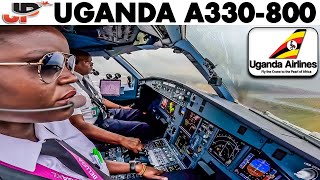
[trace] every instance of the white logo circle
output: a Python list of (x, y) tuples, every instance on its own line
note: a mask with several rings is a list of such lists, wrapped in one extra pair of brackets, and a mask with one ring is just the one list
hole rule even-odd
[(290, 40), (289, 42), (288, 40), (287, 47), (289, 50), (293, 50), (297, 49), (297, 42), (293, 40)]

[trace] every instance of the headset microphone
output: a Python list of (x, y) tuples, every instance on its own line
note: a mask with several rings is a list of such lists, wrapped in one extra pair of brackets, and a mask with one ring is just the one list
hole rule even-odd
[(78, 108), (82, 106), (86, 103), (86, 100), (84, 96), (80, 95), (76, 95), (70, 99), (68, 104), (62, 106), (49, 108), (37, 109), (10, 109), (0, 108), (0, 120), (5, 121), (11, 122), (28, 123), (33, 123), (38, 119), (42, 119), (47, 122), (52, 121), (62, 120), (63, 118), (64, 117), (59, 118), (58, 115), (62, 113), (57, 113), (57, 115), (52, 115), (48, 116), (48, 112), (59, 111), (66, 109), (73, 108)]

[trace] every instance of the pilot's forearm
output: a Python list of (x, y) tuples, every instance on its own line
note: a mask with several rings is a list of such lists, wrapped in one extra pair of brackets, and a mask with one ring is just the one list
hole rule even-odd
[(125, 174), (130, 172), (130, 167), (129, 163), (120, 162), (110, 161), (107, 160), (106, 163), (108, 169), (111, 175), (112, 174)]
[[(123, 174), (130, 173), (130, 167), (129, 163), (119, 162), (107, 160), (105, 161), (108, 169), (111, 175), (112, 174)], [(136, 173), (141, 172), (142, 168), (142, 164), (137, 164), (135, 168), (135, 171)]]
[(123, 107), (122, 106), (112, 102), (104, 98), (103, 101), (103, 103), (107, 108), (111, 109), (115, 109)]
[(88, 123), (88, 127), (85, 129), (83, 133), (88, 137), (92, 138), (93, 139), (107, 143), (114, 144), (121, 144), (121, 143), (125, 137), (121, 135), (105, 130), (94, 125)]
[(125, 137), (121, 135), (114, 133), (111, 132), (98, 127), (92, 124), (88, 123), (84, 121), (82, 115), (77, 115), (70, 117), (70, 122), (86, 136), (93, 139), (107, 143), (114, 144), (121, 144), (121, 143)]

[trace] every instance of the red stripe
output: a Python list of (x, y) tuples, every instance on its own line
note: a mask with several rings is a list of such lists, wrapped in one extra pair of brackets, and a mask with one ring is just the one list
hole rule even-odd
[[(289, 41), (287, 41), (281, 45), (270, 57), (270, 58), (274, 58), (272, 57), (280, 51), (286, 48), (287, 48), (287, 42)], [(298, 43), (296, 44), (301, 44), (303, 40), (304, 37), (300, 37), (300, 38), (291, 39), (294, 40)]]
[(292, 56), (286, 57), (284, 58), (286, 59), (296, 59), (297, 57), (297, 55)]

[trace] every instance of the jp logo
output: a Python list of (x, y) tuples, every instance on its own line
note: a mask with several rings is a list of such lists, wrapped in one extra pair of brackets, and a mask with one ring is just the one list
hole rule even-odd
[(17, 14), (19, 16), (11, 16), (8, 14), (3, 14), (2, 17), (3, 21), (8, 24), (10, 24), (18, 22), (23, 24), (27, 22), (27, 17), (33, 17), (39, 14), (39, 10), (43, 7), (46, 6), (50, 6), (52, 5), (47, 2), (41, 2), (37, 3), (13, 3), (12, 5), (12, 9), (13, 13)]

